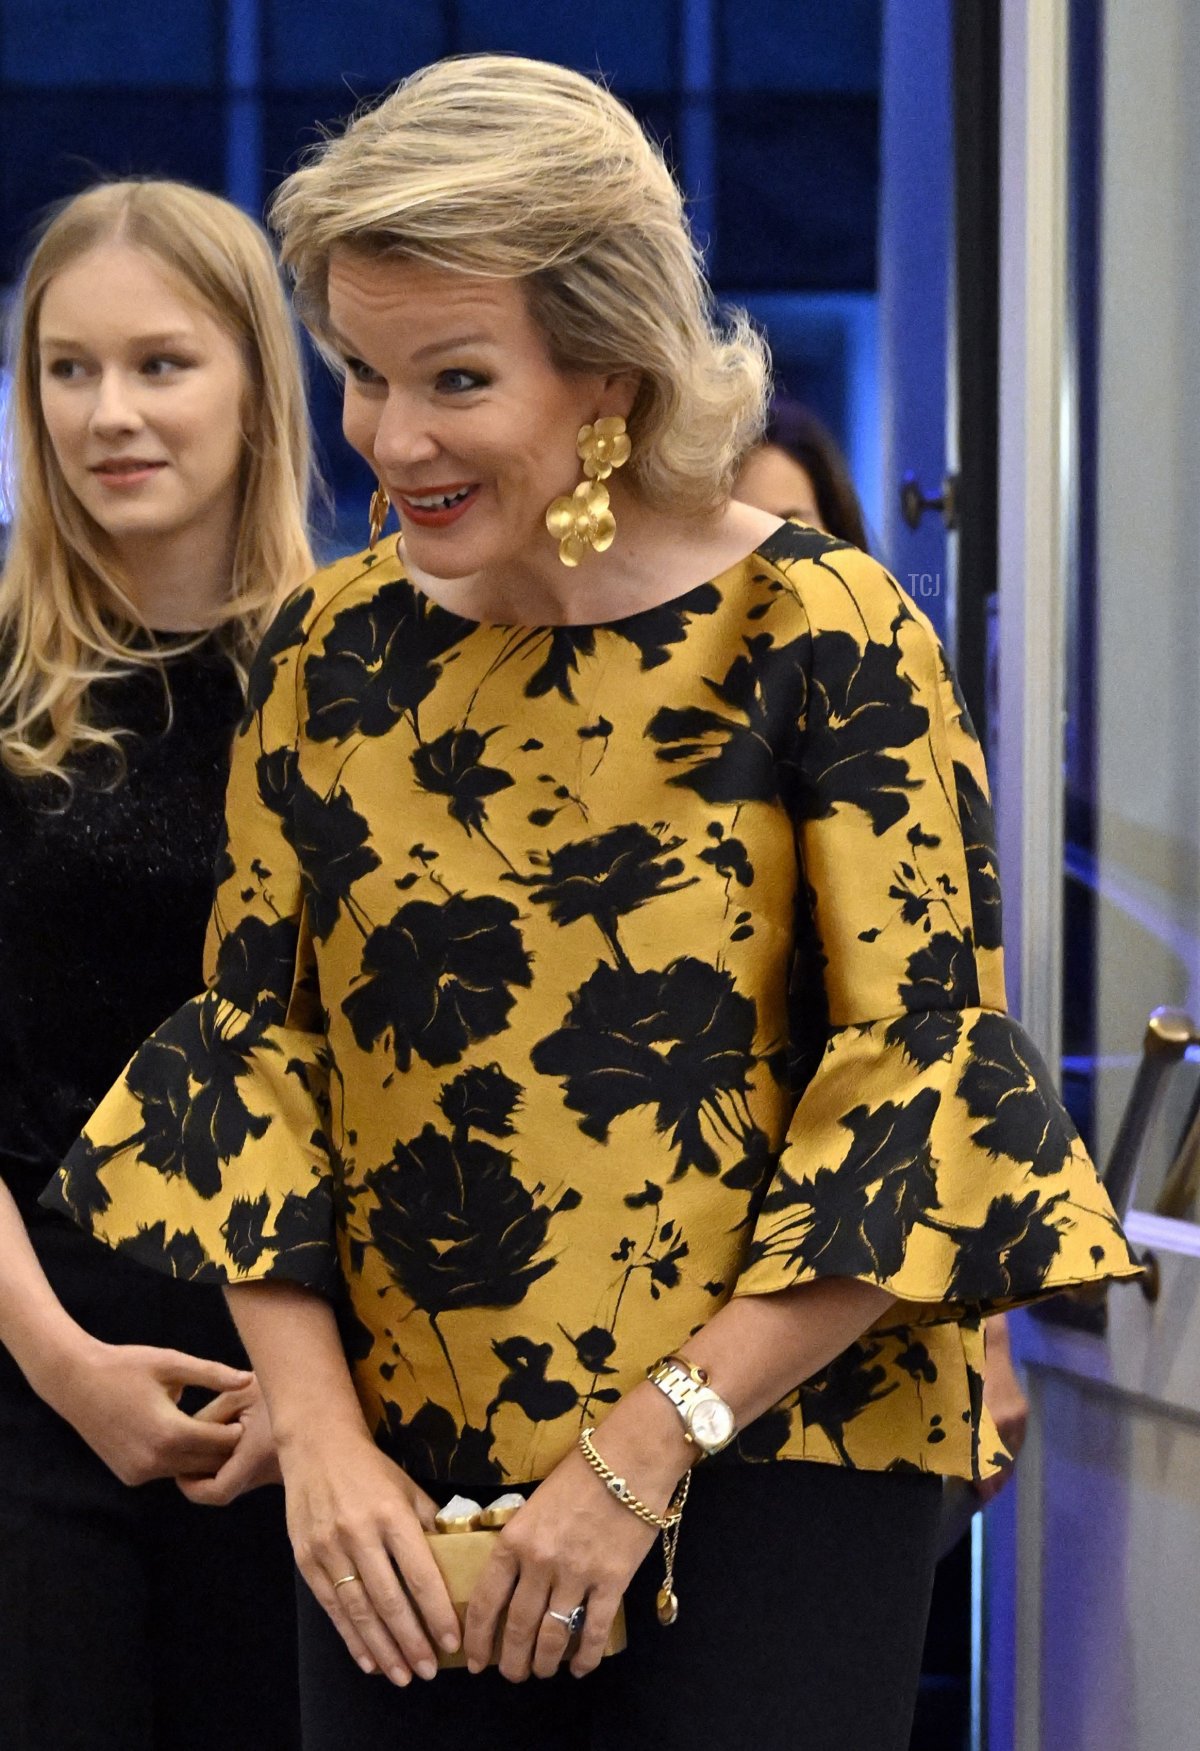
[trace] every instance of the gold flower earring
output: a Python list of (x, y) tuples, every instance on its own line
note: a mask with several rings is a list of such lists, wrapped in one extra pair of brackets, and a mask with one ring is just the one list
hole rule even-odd
[(391, 508), (391, 502), (386, 490), (380, 480), (371, 498), (369, 508), (369, 550), (373, 552), (376, 548), (385, 525)]
[(610, 416), (581, 427), (577, 439), (577, 453), (583, 464), (584, 478), (571, 494), (557, 497), (547, 509), (545, 520), (548, 531), (559, 543), (559, 559), (564, 566), (575, 568), (589, 548), (597, 552), (605, 552), (614, 540), (616, 529), (607, 488), (602, 484), (616, 468), (622, 467), (631, 457), (631, 445), (623, 416)]

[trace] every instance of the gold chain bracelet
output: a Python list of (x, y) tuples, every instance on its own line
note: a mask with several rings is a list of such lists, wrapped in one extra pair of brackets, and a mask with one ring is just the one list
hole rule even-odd
[(690, 1469), (683, 1475), (664, 1516), (655, 1512), (629, 1489), (625, 1479), (618, 1475), (600, 1456), (593, 1443), (594, 1427), (581, 1429), (579, 1447), (586, 1461), (621, 1505), (662, 1533), (665, 1564), (664, 1582), (657, 1595), (656, 1610), (660, 1623), (665, 1626), (674, 1622), (678, 1615), (678, 1600), (674, 1590), (674, 1567), (681, 1520), (691, 1481)]
[(670, 1531), (678, 1523), (682, 1510), (682, 1502), (677, 1509), (672, 1503), (665, 1515), (660, 1515), (644, 1503), (629, 1489), (625, 1479), (616, 1474), (601, 1457), (593, 1443), (594, 1427), (581, 1430), (579, 1445), (584, 1457), (609, 1490), (622, 1505), (647, 1523), (664, 1532)]

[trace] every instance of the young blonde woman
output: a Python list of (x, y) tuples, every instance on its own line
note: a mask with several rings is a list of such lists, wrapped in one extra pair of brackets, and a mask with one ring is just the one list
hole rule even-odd
[[(357, 119), (284, 186), (275, 212), (303, 313), (345, 370), (345, 430), (398, 511), (404, 536), (329, 568), (292, 600), (253, 676), (256, 709), (235, 750), (208, 991), (164, 1023), (99, 1109), (48, 1196), (111, 1243), (159, 1264), (164, 1243), (227, 1291), (271, 1408), (301, 1573), (301, 1680), (306, 1745), (549, 1747), (897, 1751), (907, 1743), (944, 1475), (989, 1476), (1001, 1452), (981, 1399), (981, 1314), (1073, 1282), (1137, 1269), (1042, 1064), (1003, 1006), (997, 896), (980, 751), (929, 626), (875, 562), (831, 538), (730, 501), (737, 460), (762, 430), (766, 360), (746, 324), (717, 329), (671, 176), (626, 109), (589, 79), (539, 62), (482, 56), (438, 63)], [(462, 1669), (436, 1670), (461, 1632), (424, 1535), (436, 1495), (527, 1489), (469, 1601)], [(628, 1651), (601, 1660), (623, 1594)]]
[[(187, 1751), (215, 1745), (284, 1751), (298, 1742), (291, 1572), (279, 1490), (255, 1489), (278, 1475), (262, 1400), (215, 1286), (162, 1279), (38, 1208), (37, 1197), (89, 1109), (163, 1009), (195, 985), (210, 897), (230, 748), (253, 652), (280, 596), (312, 567), (306, 531), (309, 455), (300, 355), (271, 252), (262, 231), (225, 201), (186, 186), (152, 181), (108, 184), (83, 193), (55, 214), (34, 247), (14, 313), (10, 456), (15, 522), (0, 589), (0, 1081), (0, 1741), (8, 1751)], [(186, 1246), (160, 1232), (163, 1262), (172, 1278), (196, 1277)]]

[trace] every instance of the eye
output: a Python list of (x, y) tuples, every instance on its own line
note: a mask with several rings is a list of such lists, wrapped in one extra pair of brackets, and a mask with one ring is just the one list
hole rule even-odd
[(436, 381), (438, 390), (451, 395), (467, 393), (488, 386), (489, 379), (479, 373), (463, 369), (446, 369), (439, 373)]
[(351, 356), (345, 356), (345, 363), (347, 371), (352, 378), (361, 385), (375, 387), (382, 385), (385, 380), (361, 359)]
[(189, 368), (193, 361), (174, 355), (152, 355), (145, 360), (141, 368), (142, 374), (153, 379), (162, 379), (176, 374)]
[(60, 358), (49, 362), (46, 368), (49, 376), (63, 382), (73, 381), (83, 374), (84, 368), (80, 360)]

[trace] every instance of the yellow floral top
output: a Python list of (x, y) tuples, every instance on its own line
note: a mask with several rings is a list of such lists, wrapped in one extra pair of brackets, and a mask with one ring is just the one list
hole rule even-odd
[(884, 570), (853, 547), (788, 524), (741, 564), (659, 607), (600, 626), (481, 625), (434, 605), (408, 581), (396, 556), (358, 556), (332, 565), (287, 603), (261, 649), (235, 754), (204, 993), (147, 1041), (76, 1144), (45, 1198), (121, 1251), (175, 1275), (211, 1282), (287, 1278), (335, 1298), (360, 1397), (382, 1444), (420, 1477), (527, 1482), (546, 1474), (589, 1423), (735, 1294), (763, 1294), (832, 1274), (881, 1284), (899, 1299), (873, 1330), (739, 1437), (736, 1454), (983, 1477), (1003, 1450), (981, 1403), (982, 1314), (1081, 1281), (1137, 1271), (1115, 1218), (1037, 1052), (1003, 1008), (999, 901), (983, 761), (962, 701), (930, 626)]

